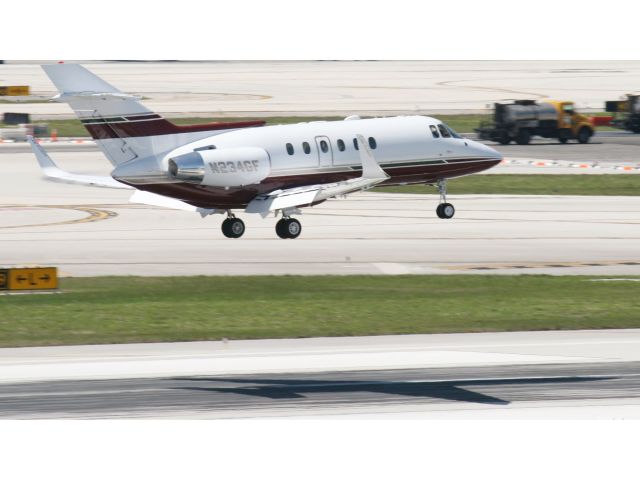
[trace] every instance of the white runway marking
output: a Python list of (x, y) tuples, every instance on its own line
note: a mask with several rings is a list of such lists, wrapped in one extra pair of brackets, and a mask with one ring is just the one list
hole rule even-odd
[(389, 275), (397, 275), (410, 274), (411, 270), (405, 265), (397, 263), (374, 263), (373, 266), (375, 266), (381, 273)]

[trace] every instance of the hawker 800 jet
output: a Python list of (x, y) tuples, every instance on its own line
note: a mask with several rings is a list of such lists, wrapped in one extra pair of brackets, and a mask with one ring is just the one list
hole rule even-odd
[(68, 103), (114, 168), (110, 177), (85, 176), (66, 172), (58, 168), (39, 144), (29, 137), (30, 144), (46, 176), (65, 182), (136, 189), (130, 201), (199, 212), (203, 216), (220, 212), (228, 217), (222, 222), (222, 232), (228, 238), (240, 238), (245, 231), (244, 222), (236, 216), (239, 211), (267, 216), (271, 213), (281, 217), (275, 228), (280, 238), (297, 238), (301, 232), (301, 223), (292, 216), (300, 213), (300, 208), (313, 206), (330, 199), (382, 185), (429, 184), (437, 186), (441, 198), (436, 211), (439, 218), (451, 219), (456, 211), (446, 198), (446, 179), (480, 172), (498, 164), (502, 158), (499, 153), (485, 145), (463, 138), (441, 121), (425, 116), (409, 116), (363, 119), (357, 116), (350, 116), (341, 121), (323, 121), (285, 125), (266, 126), (262, 121), (237, 122), (182, 126), (175, 125), (142, 105), (138, 97), (123, 93), (78, 64), (55, 64), (42, 67), (59, 91), (54, 100)]

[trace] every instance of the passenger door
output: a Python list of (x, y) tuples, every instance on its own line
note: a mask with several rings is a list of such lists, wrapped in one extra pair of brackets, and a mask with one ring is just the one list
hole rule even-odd
[(322, 167), (333, 166), (333, 155), (332, 150), (331, 143), (328, 137), (324, 136), (316, 136), (315, 139), (316, 144), (319, 157), (319, 166)]

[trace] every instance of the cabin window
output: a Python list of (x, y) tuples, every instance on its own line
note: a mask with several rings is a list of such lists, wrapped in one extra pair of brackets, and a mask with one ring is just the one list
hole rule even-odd
[(337, 144), (339, 151), (345, 151), (345, 144), (343, 140), (342, 139), (338, 139), (337, 142)]
[(440, 124), (439, 123), (438, 127), (440, 134), (445, 138), (450, 138), (451, 136), (451, 134), (444, 125)]
[(286, 146), (287, 153), (290, 155), (293, 155), (294, 153), (294, 148), (292, 144), (291, 143), (287, 143)]
[(309, 154), (311, 151), (310, 146), (308, 142), (303, 142), (302, 147), (303, 145), (303, 150), (305, 154)]
[(374, 137), (369, 137), (368, 140), (369, 145), (371, 149), (376, 149), (377, 147), (377, 143)]
[(328, 144), (325, 140), (321, 140), (320, 142), (320, 146), (321, 150), (323, 153), (327, 153), (329, 150)]
[(357, 150), (359, 150), (358, 141), (357, 143), (357, 138), (354, 138), (353, 140), (354, 148)]
[(440, 134), (438, 132), (438, 130), (435, 125), (430, 125), (430, 129), (433, 137), (435, 138), (439, 138), (440, 136)]

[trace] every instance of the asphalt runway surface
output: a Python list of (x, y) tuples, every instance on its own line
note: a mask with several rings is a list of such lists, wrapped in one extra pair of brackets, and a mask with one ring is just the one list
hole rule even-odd
[(535, 138), (530, 145), (518, 145), (514, 143), (507, 145), (501, 145), (491, 142), (485, 142), (500, 152), (506, 158), (525, 158), (580, 162), (599, 162), (603, 164), (616, 163), (640, 164), (640, 134), (634, 134), (630, 132), (616, 131), (600, 131), (586, 144), (582, 144), (572, 141), (564, 145), (552, 139)]
[(352, 410), (364, 412), (372, 406), (383, 411), (430, 410), (491, 407), (507, 407), (513, 403), (524, 409), (527, 403), (579, 401), (616, 401), (625, 400), (640, 404), (640, 362), (621, 363), (562, 365), (535, 365), (368, 371), (291, 374), (173, 377), (169, 378), (55, 381), (0, 385), (0, 418), (84, 418), (202, 416), (217, 418), (344, 414)]
[(241, 418), (246, 417), (367, 418), (640, 418), (640, 329), (600, 330), (377, 336), (266, 340), (11, 348), (0, 349), (0, 418)]
[(239, 418), (243, 417), (440, 418), (640, 418), (640, 330), (604, 330), (592, 331), (521, 332), (391, 336), (155, 344), (14, 348), (0, 350), (0, 418)]
[[(626, 93), (637, 90), (640, 71), (640, 61), (564, 61), (349, 61), (327, 62), (308, 61), (153, 62), (85, 62), (87, 67), (124, 92), (137, 94), (144, 97), (143, 103), (158, 113), (223, 116), (289, 114), (329, 114), (344, 115), (357, 113), (371, 115), (484, 111), (491, 103), (519, 99), (536, 99), (552, 98), (575, 101), (579, 108), (602, 111), (606, 100), (615, 100)], [(30, 85), (34, 94), (51, 96), (57, 92), (37, 63), (8, 63), (0, 66), (0, 81), (6, 85)], [(54, 103), (20, 104), (20, 111), (31, 113), (36, 118), (73, 116), (66, 105)], [(0, 105), (0, 113), (17, 111), (15, 104)]]

